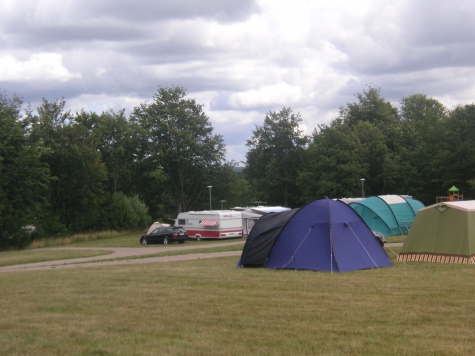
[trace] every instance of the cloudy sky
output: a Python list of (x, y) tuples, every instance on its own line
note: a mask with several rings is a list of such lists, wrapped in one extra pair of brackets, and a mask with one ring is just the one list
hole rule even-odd
[(65, 98), (68, 109), (98, 112), (125, 108), (129, 114), (136, 105), (152, 98), (158, 87), (183, 86), (191, 97), (203, 104), (217, 134), (224, 135), (229, 160), (244, 161), (246, 152), (245, 141), (251, 137), (256, 124), (261, 125), (267, 112), (289, 106), (303, 117), (303, 130), (309, 134), (317, 124), (328, 123), (337, 116), (339, 107), (355, 101), (354, 95), (366, 89), (368, 85), (381, 88), (381, 95), (396, 105), (402, 97), (421, 92), (440, 101), (450, 109), (456, 105), (475, 102), (475, 0), (139, 0), (1, 0), (0, 5), (0, 90), (11, 96), (14, 92), (36, 108), (43, 97), (49, 100)]

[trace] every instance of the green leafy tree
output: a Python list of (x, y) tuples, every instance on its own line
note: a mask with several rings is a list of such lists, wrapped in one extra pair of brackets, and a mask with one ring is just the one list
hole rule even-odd
[(449, 116), (442, 121), (440, 125), (439, 135), (437, 137), (438, 144), (434, 154), (433, 167), (436, 171), (433, 177), (437, 177), (436, 184), (438, 182), (436, 191), (437, 195), (447, 195), (448, 189), (453, 185), (460, 189), (460, 193), (464, 193), (464, 198), (467, 199), (464, 192), (470, 192), (471, 189), (470, 182), (475, 176), (475, 104), (470, 104), (457, 107), (450, 112)]
[[(240, 180), (234, 170), (235, 162), (229, 162), (222, 164), (214, 166), (214, 173), (217, 179), (214, 179), (212, 186), (212, 209), (221, 209), (221, 205), (224, 208), (230, 208), (238, 205), (239, 197), (240, 192), (236, 191), (238, 185)], [(202, 199), (200, 207), (205, 210), (209, 209), (209, 199)], [(221, 200), (225, 200), (222, 205)], [(202, 198), (207, 197), (204, 194)]]
[(91, 134), (95, 137), (97, 148), (101, 154), (101, 160), (105, 164), (108, 175), (108, 183), (110, 191), (114, 193), (120, 191), (128, 193), (128, 189), (130, 189), (133, 174), (134, 162), (136, 155), (136, 142), (134, 142), (135, 131), (132, 124), (127, 120), (123, 109), (115, 113), (113, 110), (99, 114), (82, 112), (75, 116), (75, 121), (87, 127), (91, 130)]
[(151, 218), (148, 213), (148, 209), (144, 203), (136, 195), (130, 198), (121, 192), (116, 192), (112, 196), (111, 206), (109, 216), (109, 226), (113, 229), (121, 231), (126, 230), (134, 230), (143, 229), (149, 226), (151, 222)]
[(139, 199), (138, 195), (135, 195), (130, 198), (129, 199), (131, 203), (132, 207), (138, 218), (136, 225), (134, 226), (134, 230), (141, 229), (145, 228), (149, 226), (152, 220), (149, 214), (147, 205)]
[(424, 94), (415, 94), (403, 98), (400, 102), (400, 123), (398, 133), (396, 137), (396, 149), (399, 159), (399, 163), (393, 171), (398, 190), (414, 196), (427, 204), (435, 203), (435, 193), (441, 185), (439, 170), (435, 161), (440, 153), (440, 124), (447, 118), (449, 111), (438, 101), (428, 97)]
[(247, 140), (246, 145), (249, 149), (246, 155), (247, 161), (244, 173), (246, 178), (249, 182), (257, 199), (265, 201), (271, 204), (281, 204), (285, 206), (295, 206), (299, 203), (296, 180), (299, 171), (302, 167), (305, 148), (308, 142), (308, 137), (302, 134), (299, 126), (302, 121), (300, 114), (293, 114), (292, 109), (283, 107), (279, 112), (270, 111), (266, 116), (262, 126), (256, 126), (251, 139)]
[[(392, 190), (390, 178), (389, 181), (385, 175), (389, 170), (385, 169), (386, 163), (393, 165), (395, 161), (394, 158), (389, 163), (388, 155), (395, 150), (395, 141), (399, 125), (399, 117), (397, 108), (393, 107), (391, 103), (385, 100), (380, 94), (380, 90), (370, 86), (366, 91), (356, 94), (357, 102), (350, 103), (340, 109), (340, 118), (351, 128), (360, 132), (359, 137), (362, 145), (366, 148), (364, 151), (364, 160), (368, 165), (368, 170), (365, 175), (365, 183), (368, 189), (370, 189), (373, 195), (386, 194)], [(362, 123), (370, 125), (357, 127)], [(369, 129), (365, 136), (365, 128)]]
[(472, 194), (474, 194), (475, 196), (474, 192), (475, 194), (475, 179), (470, 179), (472, 180), (468, 180), (467, 183), (469, 184)]
[[(210, 185), (214, 186), (219, 179), (217, 174), (224, 161), (225, 147), (222, 136), (213, 134), (213, 128), (202, 108), (195, 100), (186, 98), (187, 92), (183, 87), (164, 88), (160, 87), (150, 103), (146, 102), (135, 108), (131, 118), (140, 130), (141, 151), (138, 157), (143, 173), (164, 172), (164, 184), (176, 209), (176, 213), (187, 210), (196, 204), (207, 190), (206, 186)], [(160, 194), (159, 190), (154, 194)]]
[(326, 196), (331, 197), (347, 197), (358, 196), (360, 179), (367, 176), (368, 168), (368, 163), (364, 161), (364, 157), (363, 150), (357, 136), (350, 127), (341, 120), (336, 119), (332, 122), (330, 126), (322, 125), (319, 129), (314, 131), (312, 141), (305, 153), (305, 164), (299, 175), (297, 183), (302, 193), (303, 200), (308, 201)]
[(43, 98), (43, 103), (38, 109), (38, 115), (32, 118), (31, 142), (43, 142), (51, 152), (45, 161), (48, 165), (53, 179), (49, 188), (48, 205), (51, 219), (56, 219), (63, 224), (67, 232), (77, 232), (91, 230), (100, 230), (103, 219), (103, 206), (107, 198), (107, 193), (104, 188), (104, 184), (107, 178), (107, 173), (99, 152), (95, 149), (97, 145), (90, 129), (81, 123), (76, 121), (74, 116), (68, 111), (64, 111), (65, 100), (49, 102)]
[(140, 218), (134, 209), (132, 204), (130, 200), (126, 195), (121, 192), (113, 193), (112, 200), (110, 218), (110, 226), (115, 230), (121, 231), (126, 230), (131, 230), (138, 225)]
[(380, 94), (380, 88), (375, 88), (370, 86), (365, 92), (356, 94), (357, 102), (352, 103), (348, 103), (346, 107), (340, 108), (340, 116), (348, 125), (353, 126), (360, 122), (367, 122), (375, 126), (384, 134), (386, 143), (389, 148), (392, 149), (395, 136), (397, 131), (399, 118), (397, 108), (393, 107), (391, 103), (385, 100)]
[(227, 206), (230, 207), (244, 207), (249, 206), (249, 203), (256, 200), (253, 196), (250, 184), (249, 184), (248, 180), (238, 176), (240, 175), (236, 173), (236, 179), (234, 179), (232, 184), (230, 185), (230, 189), (228, 193), (228, 197)]
[[(436, 157), (446, 157), (444, 146), (439, 143), (447, 140), (440, 135), (447, 130), (441, 130), (441, 124), (447, 117), (447, 111), (441, 103), (422, 94), (417, 94), (402, 98), (399, 113), (381, 97), (377, 89), (372, 88), (357, 95), (358, 101), (340, 109), (340, 116), (328, 126), (322, 126), (314, 132), (313, 141), (306, 153), (306, 164), (299, 176), (298, 184), (307, 199), (326, 195), (336, 197), (360, 196), (360, 178), (365, 178), (365, 195), (396, 194), (410, 194), (426, 203), (432, 203), (437, 186), (441, 184), (442, 175), (437, 172), (443, 165), (443, 160)], [(454, 141), (450, 146), (457, 147), (458, 143)]]
[(128, 194), (138, 195), (149, 209), (149, 213), (154, 221), (160, 221), (169, 223), (171, 219), (176, 217), (176, 208), (169, 189), (169, 184), (167, 176), (163, 169), (153, 164), (151, 159), (140, 159), (134, 163), (131, 182), (131, 187), (127, 189)]
[(28, 243), (31, 236), (22, 229), (25, 225), (35, 223), (34, 216), (35, 207), (42, 202), (42, 198), (46, 187), (49, 181), (49, 171), (47, 166), (42, 163), (42, 159), (48, 152), (43, 146), (41, 142), (32, 145), (27, 141), (28, 122), (22, 119), (20, 112), (22, 103), (21, 99), (15, 95), (10, 99), (0, 92), (0, 246), (22, 246)]
[(397, 190), (397, 174), (401, 163), (398, 153), (394, 151), (396, 144), (396, 139), (399, 128), (399, 118), (397, 110), (391, 104), (381, 97), (379, 89), (370, 87), (367, 91), (356, 95), (357, 101), (341, 108), (339, 117), (333, 120), (329, 126), (323, 125), (313, 132), (313, 140), (306, 153), (305, 166), (301, 171), (297, 182), (306, 200), (314, 199), (322, 196), (337, 197), (361, 196), (361, 178), (365, 178), (365, 195), (375, 195), (392, 193)]

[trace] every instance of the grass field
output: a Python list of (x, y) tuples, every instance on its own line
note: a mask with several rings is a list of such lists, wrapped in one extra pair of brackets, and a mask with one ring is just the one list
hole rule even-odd
[(408, 235), (398, 235), (394, 236), (386, 237), (386, 242), (389, 243), (402, 243), (406, 240), (407, 236)]
[[(178, 262), (29, 272), (0, 273), (0, 355), (472, 355), (475, 347), (474, 266), (419, 263), (415, 264), (395, 263), (395, 267), (338, 274), (318, 272), (236, 268), (237, 257)], [(393, 261), (396, 256), (388, 252)], [(397, 253), (400, 248), (391, 248)]]

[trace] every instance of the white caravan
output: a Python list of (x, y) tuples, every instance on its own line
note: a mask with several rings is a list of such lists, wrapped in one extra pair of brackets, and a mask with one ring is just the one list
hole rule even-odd
[(187, 231), (190, 238), (196, 238), (197, 240), (201, 240), (201, 238), (211, 238), (215, 239), (239, 237), (243, 236), (242, 217), (241, 211), (220, 210), (218, 211), (194, 211), (179, 213), (175, 225), (183, 226)]

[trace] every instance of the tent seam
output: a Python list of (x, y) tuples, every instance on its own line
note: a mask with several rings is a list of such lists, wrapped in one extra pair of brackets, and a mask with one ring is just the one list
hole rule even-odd
[(309, 234), (312, 229), (312, 226), (308, 231), (306, 235), (297, 248), (293, 253), (292, 257), (291, 258), (287, 263), (282, 266), (282, 268), (284, 268), (294, 259), (295, 255), (298, 251), (303, 243), (305, 241)]
[[(360, 205), (365, 208), (371, 211), (372, 216), (373, 214), (381, 220), (386, 226), (389, 230), (390, 231), (395, 235), (393, 230), (379, 214), (367, 205), (366, 205), (358, 202), (349, 204), (351, 208), (353, 204), (354, 205)], [(363, 218), (364, 217), (361, 217), (362, 219), (366, 224), (371, 231), (375, 230), (374, 227), (369, 227), (369, 226)], [(396, 218), (396, 222), (398, 225), (399, 226), (397, 219)]]
[(379, 268), (375, 261), (374, 260), (371, 255), (364, 246), (357, 235), (356, 234), (352, 228), (350, 224), (348, 224), (348, 226), (360, 244), (371, 260), (376, 267), (377, 268)]
[[(283, 231), (288, 224), (289, 222), (302, 208), (311, 203), (307, 203), (302, 207), (296, 209), (295, 211), (284, 224), (280, 225), (281, 226), (282, 226), (281, 232)], [(270, 249), (269, 248), (269, 252), (268, 256), (272, 253), (274, 247), (278, 239), (278, 236), (274, 241)], [(268, 257), (267, 258), (264, 264), (264, 267), (267, 267), (267, 265), (269, 257)], [(269, 231), (271, 230), (270, 228)]]

